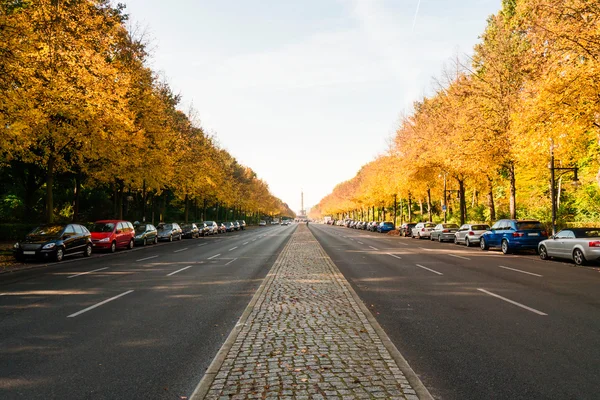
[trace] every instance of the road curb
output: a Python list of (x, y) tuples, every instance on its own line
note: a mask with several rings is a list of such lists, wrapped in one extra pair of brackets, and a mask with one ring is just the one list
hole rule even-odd
[(271, 269), (261, 285), (256, 292), (240, 318), (213, 360), (205, 372), (203, 377), (196, 387), (189, 400), (200, 400), (205, 398), (212, 384), (226, 357), (246, 323), (249, 317), (261, 298), (264, 302), (262, 295), (272, 283), (283, 262), (280, 261), (288, 250), (293, 232), (289, 236), (287, 243), (277, 258)]

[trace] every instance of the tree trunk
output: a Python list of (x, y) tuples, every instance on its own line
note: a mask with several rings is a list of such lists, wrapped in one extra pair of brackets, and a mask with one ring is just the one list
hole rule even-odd
[(510, 192), (510, 211), (511, 219), (517, 219), (516, 204), (516, 187), (515, 168), (512, 162), (509, 167)]
[(421, 199), (419, 199), (419, 206), (420, 210), (421, 222), (423, 219), (424, 209), (423, 204), (423, 200)]
[(459, 184), (459, 192), (460, 200), (459, 198), (460, 210), (460, 223), (462, 226), (465, 222), (466, 218), (466, 204), (465, 193), (464, 180), (460, 179), (457, 179), (457, 180)]
[(431, 190), (429, 187), (427, 190), (427, 197), (428, 215), (428, 221), (432, 221), (432, 213), (431, 194)]
[(122, 181), (120, 181), (118, 187), (118, 201), (117, 205), (118, 207), (118, 211), (117, 218), (122, 220), (123, 218), (123, 201), (124, 185)]
[(408, 194), (408, 222), (411, 223), (412, 223), (412, 200), (410, 192)]
[(53, 187), (54, 175), (53, 177), (54, 171), (54, 165), (55, 161), (53, 156), (50, 156), (48, 160), (47, 170), (46, 185), (46, 219), (47, 223), (54, 223)]
[(75, 177), (74, 197), (73, 204), (73, 221), (78, 221), (79, 219), (79, 209), (80, 201), (81, 179), (81, 173), (79, 172), (78, 171)]
[(145, 222), (146, 220), (146, 205), (147, 199), (146, 186), (146, 182), (147, 181), (143, 180), (142, 197), (142, 222)]
[(490, 214), (490, 222), (493, 224), (496, 219), (495, 206), (494, 202), (493, 187), (493, 183), (492, 179), (488, 176), (488, 206)]
[(189, 199), (187, 193), (185, 196), (185, 202), (184, 200), (185, 206), (185, 223), (188, 223), (189, 211)]

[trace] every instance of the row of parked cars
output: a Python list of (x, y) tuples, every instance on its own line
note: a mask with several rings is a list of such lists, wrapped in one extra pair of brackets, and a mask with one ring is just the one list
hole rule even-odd
[(13, 254), (17, 260), (22, 261), (28, 258), (34, 258), (60, 261), (67, 256), (79, 254), (89, 257), (95, 251), (103, 251), (114, 252), (119, 248), (131, 249), (137, 245), (155, 244), (159, 241), (168, 241), (181, 240), (185, 238), (195, 238), (246, 229), (246, 223), (242, 220), (218, 223), (214, 221), (205, 221), (197, 223), (160, 223), (156, 227), (152, 224), (115, 220), (102, 220), (88, 226), (74, 223), (41, 225), (33, 230), (13, 246)]
[(373, 232), (386, 233), (395, 229), (394, 223), (387, 221), (383, 222), (373, 221), (368, 222), (364, 221), (345, 220), (341, 221), (331, 222), (327, 221), (328, 224), (334, 224), (341, 226), (345, 226), (349, 228), (357, 229), (362, 230), (367, 230)]
[[(563, 229), (554, 235), (549, 236), (545, 228), (541, 222), (533, 220), (502, 219), (490, 226), (486, 224), (464, 224), (460, 226), (453, 223), (441, 223), (437, 224), (432, 222), (404, 223), (399, 228), (400, 235), (417, 239), (427, 239), (440, 242), (448, 241), (467, 246), (479, 246), (481, 250), (487, 250), (491, 248), (499, 248), (505, 255), (523, 250), (533, 250), (538, 253), (541, 259), (560, 258), (573, 260), (578, 266), (600, 259), (600, 228), (587, 228), (583, 227)], [(351, 222), (344, 226), (352, 227)]]

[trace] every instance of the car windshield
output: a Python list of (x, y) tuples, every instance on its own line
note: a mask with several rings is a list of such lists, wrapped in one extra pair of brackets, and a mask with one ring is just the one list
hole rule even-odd
[(544, 228), (540, 222), (534, 221), (527, 221), (525, 222), (517, 222), (517, 230), (543, 230)]
[(455, 224), (449, 223), (451, 224), (443, 224), (443, 227), (446, 228), (458, 228), (458, 226), (459, 225)]
[(576, 238), (599, 238), (600, 236), (600, 229), (573, 229), (572, 231), (575, 235)]
[(162, 225), (159, 229), (164, 230), (171, 230), (173, 229), (173, 225), (171, 224), (166, 224)]
[(393, 223), (389, 222), (384, 222), (383, 225), (386, 226), (393, 226)]
[(95, 223), (92, 228), (90, 232), (105, 233), (111, 232), (114, 230), (115, 224), (113, 223)]
[(424, 224), (424, 227), (429, 228), (435, 228), (436, 226), (436, 224), (432, 223), (428, 223)]
[(55, 236), (59, 234), (64, 228), (64, 226), (62, 225), (52, 225), (48, 226), (41, 226), (36, 228), (32, 231), (28, 234), (30, 235), (35, 236)]
[(182, 224), (181, 227), (183, 229), (191, 229), (193, 228), (192, 224)]
[(471, 228), (471, 230), (486, 230), (490, 227), (487, 225), (472, 225)]
[(135, 232), (140, 233), (142, 233), (146, 231), (146, 227), (145, 225), (141, 225), (135, 228)]

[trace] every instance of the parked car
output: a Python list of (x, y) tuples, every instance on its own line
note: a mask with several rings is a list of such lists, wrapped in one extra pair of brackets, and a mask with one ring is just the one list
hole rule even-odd
[(402, 224), (399, 230), (400, 231), (400, 235), (406, 237), (411, 237), (412, 235), (412, 230), (416, 225), (416, 223), (405, 223), (403, 224)]
[(260, 220), (259, 222), (259, 226), (267, 226), (267, 224), (265, 220)]
[(218, 227), (219, 234), (220, 233), (226, 233), (227, 231), (226, 226), (224, 222), (220, 222), (222, 223), (217, 223)]
[(108, 250), (111, 252), (115, 252), (117, 248), (127, 248), (132, 249), (134, 245), (135, 230), (131, 222), (119, 220), (101, 220), (95, 222), (91, 229), (91, 236), (94, 248), (100, 250)]
[(168, 240), (166, 241), (180, 240), (182, 239), (183, 233), (181, 227), (176, 223), (170, 223), (164, 224), (164, 223), (159, 225), (157, 229), (158, 233), (158, 240)]
[(578, 265), (584, 265), (589, 261), (595, 261), (600, 259), (600, 228), (571, 228), (559, 231), (557, 234), (541, 241), (538, 246), (538, 252), (541, 259), (545, 260), (553, 257), (573, 260)]
[(422, 239), (423, 238), (430, 238), (430, 233), (433, 228), (435, 228), (436, 224), (431, 222), (421, 222), (416, 224), (414, 228), (412, 230), (412, 235), (411, 233), (412, 238)]
[(209, 233), (209, 229), (208, 225), (204, 222), (200, 222), (196, 223), (197, 228), (198, 226), (200, 236), (207, 236)]
[(433, 240), (438, 240), (439, 242), (446, 241), (454, 241), (455, 236), (455, 232), (457, 232), (459, 228), (458, 224), (450, 223), (440, 223), (433, 228), (430, 233), (430, 238), (433, 242)]
[(380, 223), (375, 221), (371, 223), (368, 230), (370, 230), (372, 232), (378, 231), (377, 230), (379, 224)]
[(241, 228), (241, 227), (238, 221), (233, 221), (233, 223), (235, 231), (239, 231)]
[(394, 230), (395, 228), (394, 224), (391, 222), (383, 222), (377, 226), (377, 232), (384, 233)]
[(187, 238), (197, 238), (200, 236), (199, 229), (195, 223), (186, 223), (181, 225), (182, 233), (182, 237)]
[(355, 228), (358, 229), (362, 230), (364, 225), (365, 225), (365, 222), (364, 221), (360, 221), (356, 224)]
[(454, 243), (459, 244), (464, 243), (468, 247), (474, 244), (479, 244), (480, 240), (480, 236), (485, 232), (490, 229), (489, 225), (485, 224), (463, 224), (455, 234)]
[[(235, 227), (233, 223), (231, 222), (225, 222), (226, 231), (229, 232), (233, 232), (235, 229)], [(265, 224), (266, 226), (266, 223)]]
[(218, 234), (218, 227), (215, 221), (205, 221), (205, 222), (208, 227), (208, 234), (210, 235), (214, 235)]
[(534, 249), (537, 253), (539, 243), (548, 236), (543, 226), (539, 221), (531, 220), (520, 220), (504, 219), (496, 222), (490, 229), (481, 235), (480, 240), (480, 249), (485, 250), (491, 247), (500, 247), (504, 254), (523, 249)]
[(158, 233), (156, 227), (151, 224), (142, 224), (135, 227), (135, 233), (134, 240), (135, 244), (140, 244), (145, 246), (146, 244), (151, 243), (156, 244), (158, 241)]
[(235, 221), (238, 222), (240, 226), (240, 229), (243, 230), (246, 228), (246, 222), (243, 220), (239, 220)]
[(78, 224), (51, 224), (40, 226), (31, 231), (23, 240), (16, 243), (13, 247), (13, 253), (15, 258), (20, 261), (24, 261), (27, 258), (34, 258), (48, 260), (62, 261), (65, 256), (69, 256), (77, 254), (82, 254), (87, 257), (91, 256), (93, 244), (91, 238), (91, 234), (87, 228)]

